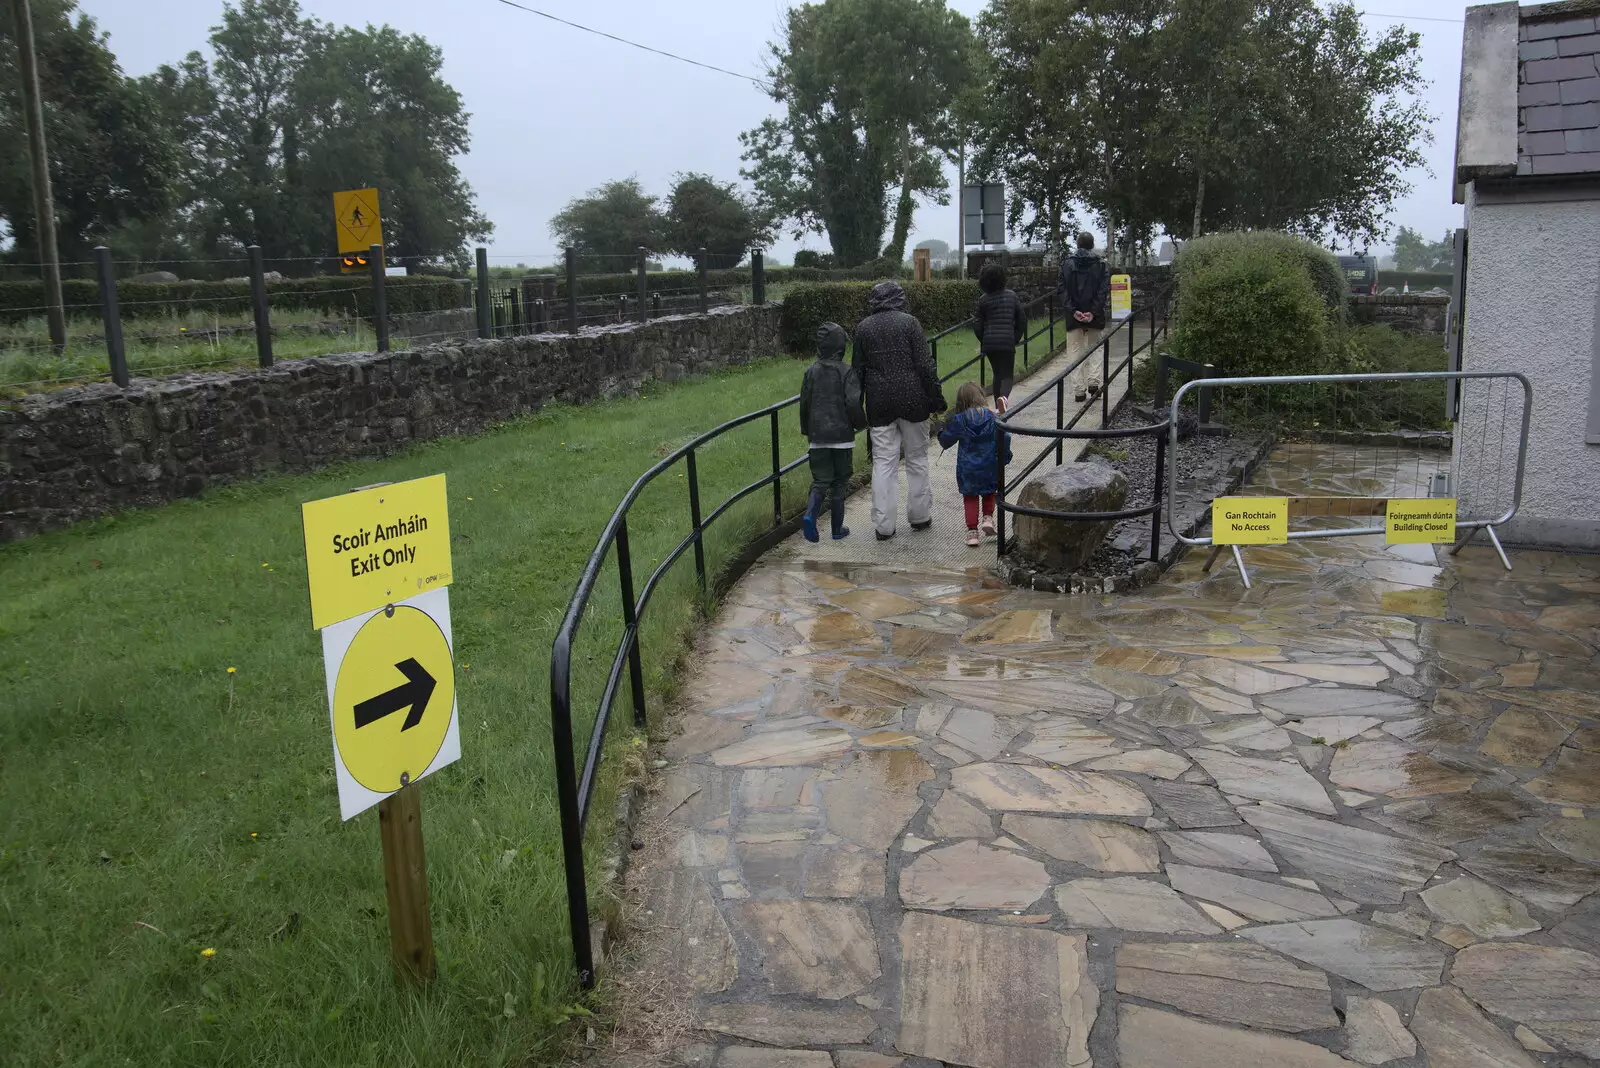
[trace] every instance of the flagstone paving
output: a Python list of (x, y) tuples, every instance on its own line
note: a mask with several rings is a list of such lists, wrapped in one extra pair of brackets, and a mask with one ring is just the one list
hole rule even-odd
[(1600, 557), (1513, 552), (1513, 573), (1476, 547), (1454, 558), (1365, 538), (1298, 543), (1249, 555), (1255, 589), (1191, 554), (1157, 585), (1123, 598), (1068, 598), (1005, 588), (982, 571), (933, 571), (770, 557), (743, 578), (697, 656), (629, 881), (634, 937), (615, 974), (655, 999), (618, 1032), (615, 1063), (818, 1068), (1332, 1066), (1571, 1068), (1600, 1061), (1600, 752)]

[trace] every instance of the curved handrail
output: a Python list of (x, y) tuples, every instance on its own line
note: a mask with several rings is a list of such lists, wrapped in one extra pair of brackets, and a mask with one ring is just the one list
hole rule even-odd
[[(1003, 556), (1010, 549), (1005, 528), (1006, 514), (1070, 521), (1115, 521), (1152, 515), (1151, 559), (1159, 559), (1160, 532), (1166, 445), (1171, 420), (1129, 428), (1078, 429), (1077, 424), (1100, 402), (1103, 424), (1110, 419), (1109, 395), (1112, 382), (1125, 371), (1129, 374), (1130, 396), (1134, 361), (1147, 350), (1153, 350), (1158, 340), (1157, 311), (1171, 294), (1166, 290), (1150, 298), (1144, 310), (1132, 309), (1129, 316), (1099, 336), (1095, 345), (1019, 402), (1014, 403), (997, 419), (1002, 432), (1023, 437), (1043, 438), (1052, 441), (1008, 481), (1003, 451), (997, 451), (996, 466), (997, 483), (998, 553)], [(1063, 441), (1125, 438), (1152, 435), (1156, 441), (1155, 475), (1150, 504), (1135, 508), (1101, 512), (1067, 512), (1035, 508), (1006, 501), (1007, 494), (1017, 489), (1054, 452), (1058, 466), (1063, 460)], [(1065, 382), (1099, 350), (1104, 374), (1098, 395), (1087, 398), (1069, 421), (1065, 415)], [(1019, 413), (1053, 390), (1057, 396), (1056, 427), (1034, 427), (1012, 423)], [(1109, 356), (1112, 339), (1124, 330), (1128, 331), (1128, 353), (1114, 368)], [(1135, 347), (1132, 328), (1146, 312), (1150, 320), (1150, 337)]]
[[(586, 563), (552, 642), (549, 680), (558, 800), (561, 810), (562, 840), (573, 947), (581, 984), (587, 988), (595, 980), (590, 943), (583, 837), (611, 713), (626, 670), (633, 695), (636, 724), (644, 726), (645, 698), (639, 640), (640, 620), (661, 580), (691, 547), (695, 550), (697, 574), (703, 590), (707, 581), (702, 542), (704, 531), (740, 501), (769, 484), (774, 490), (774, 529), (782, 528), (781, 477), (807, 462), (806, 456), (784, 463), (779, 456), (778, 413), (799, 403), (798, 394), (725, 422), (702, 433), (652, 465), (636, 479), (607, 520)], [(624, 628), (605, 681), (580, 776), (575, 756), (571, 706), (571, 661), (574, 642), (608, 554), (615, 550), (620, 574)], [(645, 488), (680, 461), (688, 466), (692, 531), (662, 558), (635, 597), (627, 525), (629, 512)], [(771, 423), (772, 461), (769, 473), (735, 492), (705, 516), (701, 516), (696, 451), (730, 431), (764, 419)], [(937, 372), (937, 341), (974, 325), (973, 315), (928, 337)], [(942, 384), (984, 358), (981, 351), (939, 379)], [(1023, 344), (1055, 328), (1054, 307), (1051, 302), (1049, 322), (1032, 334), (1025, 334)], [(1054, 297), (1047, 292), (1024, 306), (1031, 310)]]

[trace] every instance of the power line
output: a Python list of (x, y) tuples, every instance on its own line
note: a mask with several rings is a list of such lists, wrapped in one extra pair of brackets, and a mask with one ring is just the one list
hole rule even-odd
[(671, 59), (747, 81), (766, 91), (769, 86), (760, 79), (659, 49), (600, 30), (579, 24), (538, 9), (526, 6), (513, 0), (497, 0), (502, 4), (570, 27)]
[(1395, 15), (1372, 12), (1362, 11), (1357, 13), (1362, 16), (1392, 19), (1402, 21), (1425, 21), (1458, 24), (1462, 24), (1464, 20), (1450, 18), (1408, 15)]

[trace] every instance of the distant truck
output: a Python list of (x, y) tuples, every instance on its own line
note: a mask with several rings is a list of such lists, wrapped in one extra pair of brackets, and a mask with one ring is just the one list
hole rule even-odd
[(1376, 258), (1362, 255), (1338, 256), (1339, 264), (1346, 280), (1349, 293), (1357, 295), (1375, 295), (1378, 291), (1378, 275)]

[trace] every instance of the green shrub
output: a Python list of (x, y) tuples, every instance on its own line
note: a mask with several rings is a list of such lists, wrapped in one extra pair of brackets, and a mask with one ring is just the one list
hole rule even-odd
[[(252, 306), (249, 282), (199, 281), (170, 283), (117, 283), (119, 309), (124, 320), (192, 314), (226, 316), (249, 314)], [(272, 309), (346, 314), (371, 315), (370, 280), (364, 276), (323, 276), (272, 282), (267, 288)], [(385, 286), (387, 306), (391, 315), (459, 308), (471, 305), (470, 284), (463, 281), (429, 277), (388, 280)], [(44, 316), (44, 292), (42, 282), (0, 282), (0, 323), (13, 324)], [(97, 281), (67, 278), (63, 284), (63, 300), (70, 318), (96, 318), (100, 313)]]
[(1332, 373), (1346, 367), (1343, 280), (1334, 257), (1311, 242), (1285, 234), (1256, 232), (1214, 235), (1188, 243), (1177, 259), (1178, 323), (1171, 349), (1181, 358), (1214, 365), (1220, 373), (1232, 376)]
[[(781, 319), (782, 340), (788, 352), (808, 353), (813, 347), (816, 328), (825, 321), (835, 321), (852, 332), (859, 321), (867, 315), (870, 295), (875, 281), (802, 284), (792, 286), (785, 295)], [(907, 295), (907, 310), (918, 318), (927, 331), (937, 331), (961, 322), (973, 314), (980, 292), (976, 281), (940, 280), (924, 282), (902, 282)]]
[(1316, 243), (1300, 237), (1275, 231), (1245, 231), (1213, 234), (1185, 243), (1178, 257), (1175, 272), (1180, 288), (1186, 275), (1204, 270), (1216, 261), (1246, 254), (1274, 256), (1301, 266), (1328, 307), (1337, 317), (1342, 318), (1348, 301), (1348, 285), (1335, 255)]

